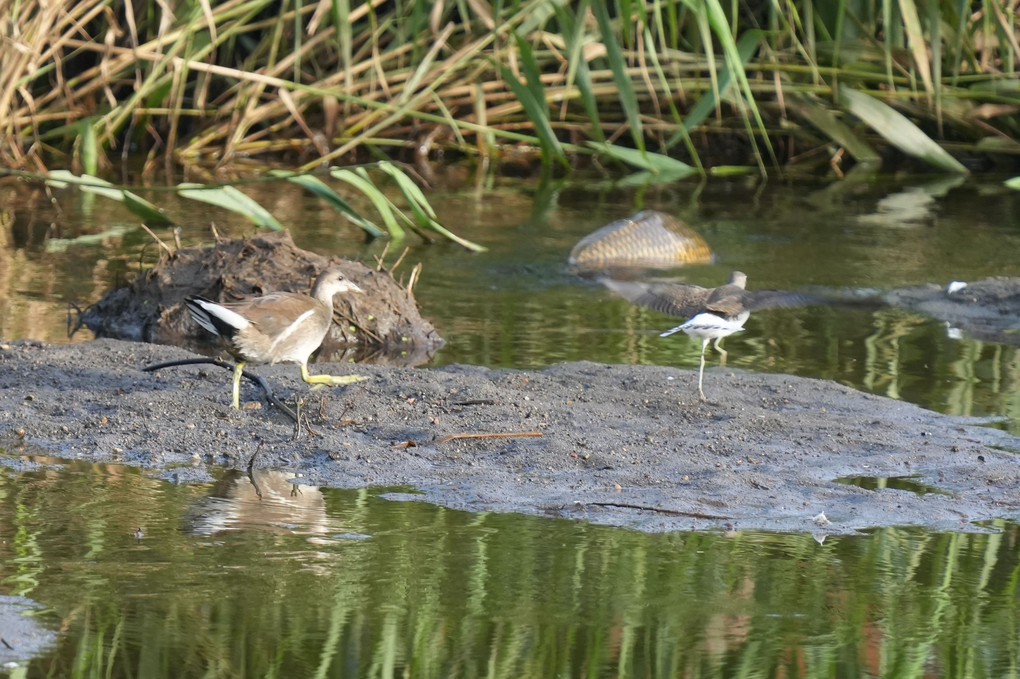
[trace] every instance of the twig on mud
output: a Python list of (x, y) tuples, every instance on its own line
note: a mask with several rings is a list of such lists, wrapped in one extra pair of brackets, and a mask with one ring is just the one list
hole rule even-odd
[(344, 408), (339, 415), (337, 419), (338, 422), (342, 422), (344, 417), (353, 407), (357, 399), (364, 390), (366, 389), (367, 385), (364, 385), (355, 392), (351, 399), (347, 403)]
[(455, 439), (478, 438), (526, 437), (541, 437), (545, 435), (541, 432), (533, 432), (515, 432), (493, 433), (464, 433), (447, 435), (437, 438), (435, 443), (444, 443)]
[(311, 427), (307, 413), (303, 413), (304, 403), (304, 399), (298, 398), (296, 401), (296, 406), (297, 418), (294, 425), (294, 433), (291, 440), (298, 440), (303, 418), (304, 424), (304, 428), (310, 436), (319, 436), (320, 434)]
[[(204, 358), (182, 359), (149, 365), (142, 368), (142, 372), (153, 372), (164, 368), (188, 365), (207, 364), (216, 365), (232, 371), (235, 367), (218, 357), (216, 358)], [(289, 407), (276, 397), (269, 385), (263, 377), (242, 369), (242, 375), (257, 384), (266, 394), (268, 400), (294, 421), (298, 422), (298, 416)]]
[(409, 251), (409, 247), (405, 247), (405, 248), (394, 263), (390, 268), (389, 271), (391, 275), (398, 267), (402, 262)]
[(172, 257), (174, 255), (174, 251), (147, 226), (146, 224), (142, 223), (141, 228), (164, 250)]
[(691, 512), (626, 503), (610, 502), (589, 502), (585, 504), (603, 507), (630, 509), (660, 513), (672, 516), (679, 516), (702, 519), (719, 520), (731, 520), (733, 517), (707, 514), (699, 512)]
[[(384, 344), (385, 343), (382, 338), (370, 330), (356, 323), (355, 320), (342, 313), (341, 311), (334, 309), (333, 315), (344, 321), (349, 325), (356, 325), (360, 330), (380, 344)], [(335, 317), (333, 322), (336, 322)]]
[(423, 268), (423, 262), (420, 262), (413, 267), (405, 289), (406, 289), (409, 295), (413, 296), (414, 294), (413, 289), (420, 275)]
[(385, 257), (387, 254), (391, 243), (387, 241), (381, 254), (377, 256), (373, 255), (377, 265), (377, 271), (383, 271), (384, 267), (383, 265)]
[[(82, 327), (82, 322), (81, 320), (83, 313), (82, 309), (74, 302), (72, 301), (68, 303), (67, 318), (67, 337), (70, 338)], [(74, 314), (72, 317), (72, 310)]]

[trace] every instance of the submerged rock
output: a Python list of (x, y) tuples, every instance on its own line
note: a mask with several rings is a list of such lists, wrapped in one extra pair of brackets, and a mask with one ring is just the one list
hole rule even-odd
[(694, 231), (682, 221), (667, 214), (651, 210), (644, 210), (631, 217), (618, 220), (602, 227), (579, 241), (572, 250), (568, 259), (569, 267), (578, 274), (606, 273), (614, 269), (629, 268), (666, 268), (689, 264), (707, 263), (711, 261), (712, 255), (707, 243)]
[(336, 264), (366, 292), (337, 299), (333, 323), (319, 356), (331, 360), (364, 358), (364, 354), (400, 356), (401, 360), (382, 361), (409, 364), (426, 360), (444, 342), (430, 322), (421, 317), (412, 293), (397, 283), (388, 271), (371, 269), (358, 262), (323, 256), (296, 248), (288, 232), (275, 232), (246, 239), (223, 241), (210, 248), (186, 248), (178, 251), (139, 276), (131, 285), (112, 290), (83, 313), (79, 322), (98, 336), (174, 345), (208, 353), (219, 349), (212, 335), (195, 324), (183, 304), (184, 297), (197, 294), (222, 303), (274, 291), (308, 292), (312, 280), (322, 269)]

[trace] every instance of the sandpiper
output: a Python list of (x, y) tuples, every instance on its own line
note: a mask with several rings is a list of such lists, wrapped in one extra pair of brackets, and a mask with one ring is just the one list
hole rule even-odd
[(725, 285), (715, 288), (704, 288), (697, 285), (624, 281), (607, 278), (600, 279), (604, 285), (631, 302), (671, 315), (690, 318), (686, 322), (664, 332), (659, 336), (667, 336), (680, 331), (702, 340), (698, 385), (698, 390), (702, 400), (706, 399), (703, 389), (703, 376), (705, 364), (705, 351), (710, 340), (725, 361), (726, 352), (718, 345), (721, 339), (744, 329), (744, 325), (752, 311), (766, 308), (799, 306), (818, 303), (820, 299), (802, 293), (774, 290), (745, 290), (747, 275), (735, 270)]

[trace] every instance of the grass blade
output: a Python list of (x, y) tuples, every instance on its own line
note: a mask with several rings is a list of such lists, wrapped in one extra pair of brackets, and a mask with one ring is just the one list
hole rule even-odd
[(211, 187), (205, 185), (193, 183), (179, 183), (177, 187), (179, 195), (189, 199), (203, 202), (220, 207), (241, 215), (258, 225), (274, 230), (282, 230), (286, 228), (271, 215), (267, 210), (254, 200), (233, 186), (228, 185)]
[(765, 164), (758, 151), (755, 131), (751, 127), (751, 121), (747, 114), (747, 108), (753, 115), (755, 125), (774, 165), (778, 165), (778, 161), (773, 150), (766, 127), (750, 86), (741, 56), (727, 20), (726, 14), (718, 0), (706, 0), (707, 18), (723, 50), (727, 70), (738, 84), (743, 95), (745, 106), (740, 106), (739, 110), (744, 120), (748, 135), (762, 174), (766, 174)]
[(75, 185), (83, 192), (95, 194), (123, 203), (128, 210), (140, 217), (147, 224), (156, 225), (173, 223), (162, 210), (148, 201), (127, 190), (120, 188), (105, 180), (85, 173), (79, 177), (65, 170), (54, 170), (46, 174), (46, 183), (57, 188), (63, 188), (69, 185)]
[(300, 174), (284, 170), (270, 170), (268, 174), (285, 179), (299, 186), (322, 199), (339, 213), (373, 237), (384, 236), (385, 232), (376, 225), (358, 214), (356, 210), (328, 185), (317, 177), (307, 174)]
[[(713, 91), (708, 90), (692, 108), (684, 120), (684, 125), (688, 131), (701, 124), (712, 112), (716, 108), (717, 100)], [(746, 32), (737, 43), (737, 53), (742, 65), (746, 64), (755, 52), (764, 34), (762, 30), (753, 29)], [(720, 76), (718, 86), (720, 98), (726, 93), (732, 84), (733, 79), (730, 70), (726, 69)]]
[(878, 162), (882, 159), (875, 149), (834, 116), (831, 111), (818, 103), (813, 97), (794, 93), (788, 96), (788, 106), (812, 125), (849, 152), (860, 163)]
[(587, 117), (587, 121), (591, 126), (591, 133), (596, 141), (605, 141), (605, 136), (601, 123), (597, 99), (593, 89), (591, 76), (584, 50), (585, 35), (583, 18), (587, 10), (588, 0), (580, 0), (575, 14), (582, 19), (575, 21), (568, 10), (558, 4), (556, 10), (567, 49), (568, 68), (565, 83), (567, 88), (576, 83)]
[(656, 175), (661, 174), (668, 177), (672, 180), (699, 173), (696, 167), (665, 155), (598, 142), (589, 142), (589, 146), (623, 162)]
[(99, 147), (95, 132), (91, 118), (86, 118), (78, 122), (80, 132), (78, 138), (79, 150), (83, 169), (85, 174), (94, 175), (98, 172), (98, 167)]
[(908, 119), (888, 105), (869, 95), (841, 85), (839, 91), (841, 104), (890, 143), (909, 155), (920, 158), (941, 169), (952, 172), (967, 173), (967, 169)]
[(531, 89), (520, 81), (507, 66), (500, 65), (499, 69), (502, 77), (507, 83), (520, 102), (527, 116), (534, 126), (538, 136), (544, 165), (549, 166), (553, 158), (565, 159), (564, 151), (552, 128), (549, 116), (548, 108), (544, 100), (540, 101), (536, 100)]
[(917, 9), (914, 0), (899, 0), (900, 12), (907, 38), (908, 45), (913, 56), (915, 64), (920, 74), (927, 95), (931, 98), (933, 91), (933, 85), (928, 51), (929, 46), (923, 34)]
[(613, 31), (606, 3), (597, 1), (590, 4), (599, 26), (602, 41), (607, 51), (607, 56), (613, 76), (614, 81), (617, 87), (621, 105), (624, 110), (636, 148), (643, 152), (645, 148), (645, 143), (639, 105), (627, 69), (626, 61)]
[(397, 167), (386, 161), (378, 163), (378, 167), (394, 179), (414, 213), (420, 226), (434, 231), (474, 252), (482, 252), (488, 250), (485, 247), (460, 237), (443, 227), (436, 219), (436, 214), (418, 185)]
[(406, 236), (406, 232), (398, 223), (388, 201), (378, 188), (366, 178), (348, 169), (340, 168), (334, 168), (329, 172), (334, 178), (349, 184), (361, 192), (368, 198), (379, 213), (391, 237), (396, 240), (402, 239)]

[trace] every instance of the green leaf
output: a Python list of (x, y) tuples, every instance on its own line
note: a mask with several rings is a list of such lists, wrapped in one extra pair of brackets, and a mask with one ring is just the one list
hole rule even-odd
[[(557, 3), (556, 11), (566, 46), (568, 68), (564, 85), (568, 88), (576, 83), (587, 117), (587, 121), (591, 128), (591, 133), (596, 141), (604, 141), (605, 135), (601, 125), (601, 116), (598, 109), (598, 102), (594, 92), (589, 68), (584, 54), (585, 34), (584, 30), (585, 24), (583, 20), (575, 21), (568, 10)], [(587, 11), (588, 0), (581, 0), (577, 5), (576, 16), (584, 17)]]
[(1006, 187), (1016, 190), (1020, 190), (1020, 175), (1007, 180), (1004, 183)]
[(46, 183), (57, 188), (64, 188), (70, 185), (76, 186), (84, 192), (95, 194), (123, 203), (127, 209), (136, 215), (141, 217), (146, 223), (154, 225), (172, 223), (162, 210), (151, 203), (131, 192), (118, 187), (107, 181), (91, 175), (76, 176), (66, 170), (54, 170), (46, 174)]
[(381, 217), (392, 238), (401, 239), (406, 236), (404, 229), (399, 225), (387, 200), (381, 192), (366, 176), (362, 176), (348, 169), (334, 168), (329, 172), (334, 178), (349, 184), (361, 192), (371, 201)]
[(121, 191), (124, 205), (134, 214), (140, 217), (146, 224), (151, 225), (169, 224), (173, 222), (168, 218), (163, 210), (151, 203), (131, 192), (126, 190)]
[(821, 105), (810, 95), (795, 93), (789, 93), (788, 98), (789, 106), (812, 125), (845, 149), (859, 162), (875, 162), (880, 161), (881, 157), (869, 144), (854, 133), (851, 129), (836, 118), (831, 111)]
[(656, 174), (663, 174), (668, 175), (673, 179), (685, 177), (691, 174), (697, 174), (698, 170), (692, 166), (673, 158), (660, 154), (617, 146), (608, 143), (588, 142), (589, 146), (632, 166)]
[(358, 214), (356, 210), (327, 184), (315, 176), (276, 169), (268, 171), (270, 175), (283, 178), (318, 196), (343, 216), (374, 237), (385, 236), (385, 232), (376, 225)]
[(182, 183), (177, 186), (178, 193), (183, 197), (215, 205), (241, 215), (258, 225), (274, 230), (282, 230), (286, 228), (271, 215), (267, 210), (254, 200), (233, 186), (228, 185), (212, 187), (194, 183)]
[(712, 176), (721, 177), (741, 176), (751, 174), (755, 172), (756, 168), (748, 166), (741, 166), (722, 165), (713, 167), (708, 171)]
[(93, 175), (98, 172), (98, 160), (99, 152), (97, 139), (91, 118), (86, 118), (79, 121), (79, 143), (80, 155), (84, 172), (87, 174)]
[[(701, 124), (711, 113), (715, 108), (717, 104), (715, 93), (710, 90), (705, 93), (691, 109), (684, 121), (684, 126), (689, 130)], [(752, 29), (743, 34), (735, 47), (742, 65), (746, 64), (755, 52), (764, 34), (762, 30)], [(730, 88), (733, 80), (730, 69), (725, 69), (719, 79), (719, 96), (722, 97)]]
[(908, 119), (893, 108), (873, 97), (841, 85), (839, 91), (841, 104), (890, 143), (909, 155), (920, 158), (933, 165), (947, 171), (967, 173), (967, 169)]
[(931, 71), (931, 65), (929, 61), (929, 43), (925, 38), (921, 26), (917, 8), (913, 0), (898, 0), (903, 26), (906, 32), (908, 44), (913, 55), (915, 63), (920, 74), (926, 93), (931, 95), (933, 91), (933, 85)]
[(523, 107), (526, 114), (535, 127), (535, 131), (538, 136), (544, 165), (549, 165), (554, 158), (565, 160), (564, 151), (552, 127), (547, 103), (546, 103), (544, 89), (538, 76), (538, 69), (531, 47), (523, 39), (517, 38), (518, 47), (521, 53), (521, 60), (528, 83), (522, 83), (510, 69), (504, 65), (499, 65), (501, 76), (511, 88)]
[(431, 219), (435, 219), (436, 213), (419, 187), (397, 167), (386, 161), (377, 162), (377, 167), (395, 180), (399, 188), (418, 217), (420, 223), (424, 224)]
[[(765, 146), (773, 163), (778, 164), (767, 129), (751, 89), (744, 66), (744, 62), (730, 29), (727, 12), (723, 8), (719, 0), (703, 0), (708, 21), (724, 53), (727, 70), (733, 77), (743, 95), (744, 105), (737, 108), (745, 124), (746, 130), (762, 174), (766, 173), (765, 164), (758, 151), (758, 142), (759, 132), (761, 141)], [(752, 113), (757, 130), (753, 129), (747, 111)]]
[(544, 87), (541, 81), (541, 71), (530, 44), (519, 35), (515, 33), (514, 37), (521, 57), (520, 62), (526, 81), (526, 85), (535, 101), (545, 102), (545, 92)]
[(392, 177), (396, 182), (415, 215), (420, 225), (430, 229), (474, 252), (487, 251), (485, 247), (460, 237), (446, 229), (435, 219), (436, 215), (424, 194), (416, 183), (398, 168), (391, 163), (383, 161), (378, 163), (378, 167)]
[(627, 118), (635, 145), (642, 153), (645, 149), (643, 130), (638, 102), (628, 72), (626, 60), (616, 39), (610, 20), (606, 3), (598, 0), (590, 4), (600, 30), (602, 41), (607, 51), (607, 56), (623, 109)]

